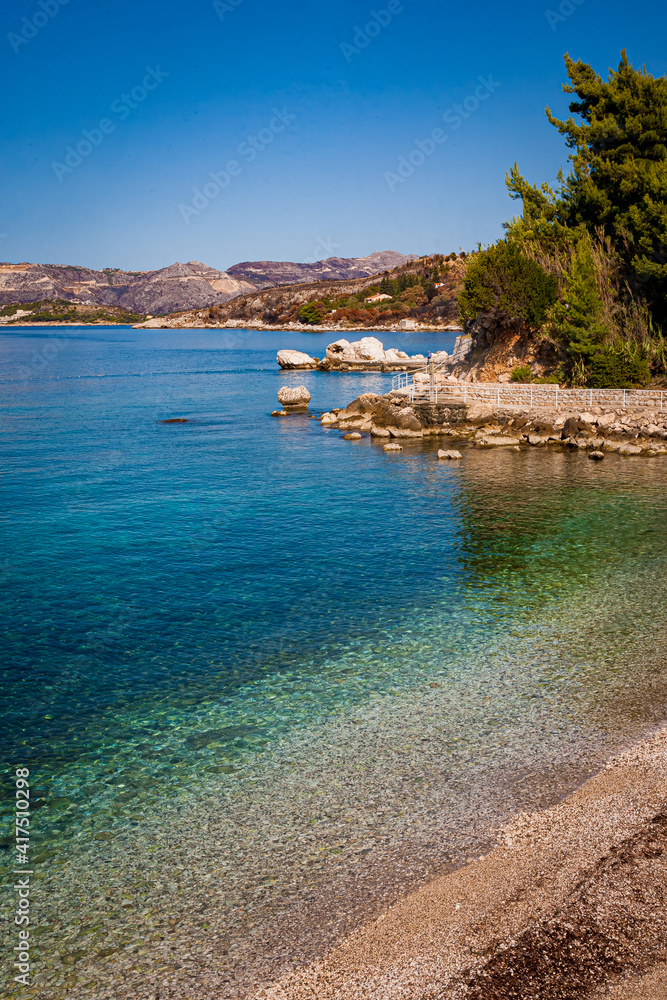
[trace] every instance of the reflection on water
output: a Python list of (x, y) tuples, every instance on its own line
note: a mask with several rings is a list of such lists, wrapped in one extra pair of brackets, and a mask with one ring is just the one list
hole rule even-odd
[[(382, 390), (387, 378), (276, 372), (272, 337), (214, 331), (96, 332), (96, 341), (72, 336), (50, 376), (15, 381), (11, 371), (34, 346), (13, 332), (0, 349), (9, 394), (2, 410), (7, 442), (3, 608), (5, 754), (9, 765), (29, 764), (42, 805), (34, 821), (42, 930), (36, 982), (43, 996), (151, 996), (147, 976), (197, 994), (239, 995), (239, 982), (270, 957), (275, 969), (285, 957), (275, 920), (296, 937), (290, 955), (316, 950), (363, 916), (487, 837), (513, 808), (536, 806), (568, 788), (617, 744), (659, 720), (666, 704), (662, 666), (667, 513), (664, 461), (609, 459), (596, 466), (578, 453), (467, 451), (457, 467), (437, 461), (431, 440), (389, 456), (367, 438), (352, 445), (308, 418), (270, 419), (278, 386), (305, 383), (318, 410), (343, 405), (361, 391)], [(191, 956), (193, 939), (210, 952), (205, 962)], [(184, 416), (188, 424), (160, 425), (162, 419)]]

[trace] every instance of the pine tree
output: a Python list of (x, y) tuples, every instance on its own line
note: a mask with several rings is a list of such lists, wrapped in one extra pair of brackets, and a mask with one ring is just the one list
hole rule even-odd
[(585, 236), (580, 239), (572, 257), (571, 270), (564, 275), (564, 286), (559, 300), (554, 307), (552, 329), (557, 338), (566, 348), (572, 362), (588, 367), (594, 354), (601, 346), (609, 332), (603, 321), (604, 307), (597, 288), (595, 264), (590, 239)]
[(573, 96), (568, 120), (560, 121), (546, 108), (547, 117), (565, 138), (572, 151), (572, 170), (555, 194), (546, 184), (538, 188), (527, 183), (515, 167), (507, 179), (511, 195), (524, 201), (524, 217), (519, 228), (553, 226), (552, 237), (558, 236), (558, 226), (567, 229), (582, 227), (591, 235), (601, 232), (623, 260), (629, 287), (648, 301), (658, 322), (667, 322), (667, 77), (654, 78), (644, 69), (634, 70), (624, 50), (619, 67), (605, 80), (588, 65), (565, 56), (569, 82), (562, 89)]

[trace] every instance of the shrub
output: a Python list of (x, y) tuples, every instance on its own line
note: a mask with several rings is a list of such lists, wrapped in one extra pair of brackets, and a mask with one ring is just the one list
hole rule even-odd
[(493, 311), (510, 321), (536, 328), (543, 323), (549, 310), (556, 301), (558, 287), (556, 279), (550, 275), (536, 262), (527, 256), (514, 244), (501, 241), (474, 256), (467, 268), (462, 291), (459, 297), (459, 308), (462, 319), (472, 321), (479, 313)]
[(651, 376), (647, 357), (644, 352), (631, 353), (626, 347), (606, 347), (591, 357), (590, 371), (588, 383), (591, 388), (622, 388), (626, 389), (646, 387), (650, 382)]
[(528, 383), (533, 380), (532, 371), (529, 365), (523, 365), (514, 368), (511, 374), (511, 381), (519, 383)]
[(301, 306), (298, 312), (297, 317), (300, 322), (312, 325), (319, 324), (321, 323), (323, 316), (321, 311), (314, 302), (310, 302)]

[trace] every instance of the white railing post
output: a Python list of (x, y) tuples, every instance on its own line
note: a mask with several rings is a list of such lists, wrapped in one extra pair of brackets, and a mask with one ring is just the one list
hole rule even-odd
[(626, 403), (626, 391), (624, 388), (623, 393), (623, 409), (625, 409)]

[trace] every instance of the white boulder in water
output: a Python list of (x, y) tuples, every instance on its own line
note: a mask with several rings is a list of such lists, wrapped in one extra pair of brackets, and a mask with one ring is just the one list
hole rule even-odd
[(284, 369), (310, 369), (315, 368), (317, 364), (317, 360), (303, 352), (288, 349), (278, 351), (277, 356), (277, 361), (280, 367)]
[(307, 407), (311, 399), (311, 395), (305, 386), (292, 387), (288, 386), (283, 386), (278, 392), (278, 400), (284, 406), (292, 406)]
[(408, 354), (395, 348), (384, 349), (382, 342), (373, 337), (365, 337), (358, 341), (350, 342), (345, 339), (341, 339), (329, 345), (326, 350), (326, 355), (329, 360), (341, 363), (350, 363), (373, 362), (377, 363), (392, 362), (397, 362), (410, 359)]
[(352, 342), (350, 346), (355, 352), (358, 357), (363, 360), (374, 361), (385, 361), (385, 353), (382, 342), (373, 337), (365, 337), (356, 342)]

